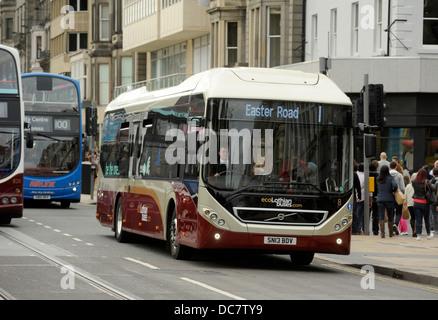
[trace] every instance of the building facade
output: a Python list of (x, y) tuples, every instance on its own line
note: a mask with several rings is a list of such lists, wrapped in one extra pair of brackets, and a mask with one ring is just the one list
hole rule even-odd
[[(389, 157), (398, 156), (410, 170), (417, 170), (425, 164), (432, 166), (438, 155), (438, 74), (431, 70), (438, 70), (438, 0), (348, 0), (335, 0), (329, 1), (307, 0), (306, 5), (305, 52), (306, 62), (294, 65), (282, 66), (284, 68), (315, 72), (320, 72), (319, 57), (330, 57), (331, 67), (327, 74), (353, 99), (357, 99), (364, 83), (364, 74), (368, 74), (370, 83), (381, 83), (385, 86), (387, 107), (385, 111), (387, 126), (382, 132), (378, 132), (378, 152), (385, 151)], [(358, 152), (358, 161), (362, 155)]]
[(123, 0), (123, 52), (146, 53), (145, 60), (140, 59), (133, 63), (135, 72), (141, 74), (140, 70), (145, 67), (149, 89), (156, 89), (178, 83), (188, 76), (211, 68), (229, 66), (271, 67), (303, 61), (303, 0), (292, 1), (214, 0), (203, 5), (196, 0), (165, 0), (160, 2), (156, 0)]

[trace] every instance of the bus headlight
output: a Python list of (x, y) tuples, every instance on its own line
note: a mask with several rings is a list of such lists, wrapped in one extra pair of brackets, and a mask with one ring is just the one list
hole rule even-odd
[(77, 191), (77, 188), (75, 187), (73, 187), (72, 191), (75, 192)]
[(212, 219), (213, 220), (217, 220), (217, 214), (213, 213), (210, 215), (211, 220)]
[(224, 226), (225, 225), (225, 221), (223, 219), (219, 219), (221, 220), (218, 220), (218, 225), (220, 226)]
[(340, 224), (336, 224), (334, 227), (335, 231), (339, 231), (341, 229), (341, 225)]
[(2, 204), (8, 204), (9, 203), (9, 199), (7, 197), (3, 197), (2, 200)]
[(344, 218), (342, 221), (342, 225), (345, 226), (349, 225), (348, 224), (348, 220)]
[(18, 200), (17, 199), (14, 195), (12, 198), (11, 196), (11, 202), (12, 204), (16, 204)]

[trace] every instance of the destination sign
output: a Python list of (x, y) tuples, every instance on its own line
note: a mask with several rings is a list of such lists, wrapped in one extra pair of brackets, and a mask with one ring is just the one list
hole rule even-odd
[(282, 106), (271, 107), (267, 107), (263, 105), (259, 106), (254, 106), (251, 104), (247, 104), (245, 110), (246, 111), (245, 115), (249, 117), (262, 117), (273, 118), (271, 117), (290, 119), (299, 119), (299, 107), (294, 108), (290, 108)]
[(54, 126), (55, 130), (68, 131), (72, 130), (71, 129), (71, 120), (69, 119), (55, 119), (54, 122)]
[(263, 121), (298, 123), (303, 123), (319, 125), (344, 125), (349, 122), (347, 117), (351, 117), (351, 106), (345, 105), (335, 105), (309, 102), (289, 101), (261, 100), (239, 99), (214, 99), (213, 106), (218, 108), (219, 119), (240, 120)]
[(26, 122), (30, 123), (32, 131), (37, 132), (52, 132), (53, 130), (53, 118), (50, 116), (26, 116)]
[(79, 119), (73, 118), (75, 119), (65, 118), (59, 118), (52, 116), (28, 115), (25, 117), (27, 122), (31, 123), (31, 130), (34, 132), (54, 132), (58, 131), (67, 132), (72, 132), (72, 126), (79, 128), (78, 123)]

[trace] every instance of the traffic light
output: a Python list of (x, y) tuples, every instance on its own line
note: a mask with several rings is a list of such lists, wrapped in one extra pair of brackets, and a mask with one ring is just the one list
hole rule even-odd
[(86, 107), (85, 110), (85, 124), (86, 134), (87, 136), (91, 136), (92, 128), (91, 122), (92, 114), (92, 108), (90, 107)]
[(86, 115), (85, 123), (86, 131), (87, 136), (96, 136), (97, 134), (97, 109), (92, 107), (85, 107)]
[(378, 130), (383, 130), (386, 124), (386, 118), (384, 117), (384, 113), (386, 106), (384, 102), (385, 95), (384, 88), (383, 84), (370, 84), (369, 87), (369, 125), (378, 127)]

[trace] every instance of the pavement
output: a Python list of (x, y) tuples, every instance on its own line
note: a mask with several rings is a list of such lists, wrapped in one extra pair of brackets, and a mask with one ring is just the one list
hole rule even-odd
[[(409, 235), (403, 235), (395, 236), (390, 238), (387, 229), (385, 238), (373, 235), (353, 235), (351, 243), (351, 254), (346, 256), (342, 255), (316, 254), (315, 258), (322, 259), (331, 262), (351, 267), (361, 268), (364, 266), (372, 266), (377, 274), (389, 276), (394, 278), (438, 287), (438, 231), (431, 240), (427, 240), (424, 233), (420, 241), (413, 237), (408, 222), (409, 230)], [(92, 200), (90, 195), (82, 194), (80, 202), (95, 206), (97, 197), (95, 193)]]
[(398, 279), (429, 285), (438, 286), (438, 234), (428, 241), (424, 233), (420, 241), (416, 240), (410, 232), (409, 235), (401, 235), (390, 238), (386, 229), (386, 237), (382, 238), (374, 235), (353, 235), (351, 243), (351, 253), (347, 256), (319, 254), (315, 255), (315, 257), (327, 260), (336, 263), (361, 268), (366, 265), (372, 266), (377, 274), (381, 274)]

